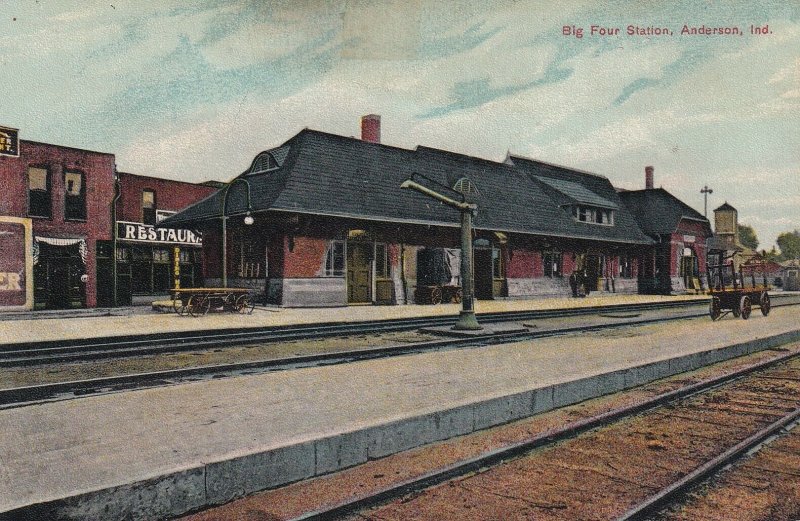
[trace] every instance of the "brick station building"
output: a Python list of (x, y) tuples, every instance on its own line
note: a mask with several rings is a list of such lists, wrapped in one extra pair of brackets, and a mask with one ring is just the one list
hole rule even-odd
[[(465, 176), (477, 188), (473, 264), (477, 299), (571, 296), (570, 274), (580, 273), (588, 290), (627, 293), (657, 290), (654, 246), (658, 241), (640, 228), (635, 216), (606, 177), (513, 155), (501, 163), (421, 146), (411, 150), (379, 144), (379, 117), (372, 115), (362, 119), (362, 140), (306, 129), (284, 143), (257, 155), (248, 169), (213, 196), (167, 219), (165, 225), (193, 227), (203, 231), (206, 282), (220, 283), (223, 248), (226, 252), (227, 278), (230, 286), (251, 287), (264, 295), (267, 301), (285, 306), (330, 306), (370, 303), (411, 303), (433, 285), (458, 285), (460, 214), (455, 210), (417, 192), (399, 189), (402, 182), (415, 174), (436, 190), (445, 191)], [(225, 211), (227, 242), (222, 245), (222, 207)], [(246, 215), (254, 218), (251, 225), (244, 224)]]

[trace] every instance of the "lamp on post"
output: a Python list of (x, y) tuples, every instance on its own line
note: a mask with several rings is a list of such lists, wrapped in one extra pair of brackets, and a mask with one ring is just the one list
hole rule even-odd
[(248, 226), (254, 224), (254, 219), (251, 214), (251, 199), (250, 184), (246, 179), (239, 177), (227, 184), (224, 188), (224, 194), (222, 202), (221, 218), (222, 224), (222, 287), (227, 289), (227, 204), (230, 187), (238, 182), (244, 182), (247, 188), (246, 194), (247, 204), (247, 212), (243, 220), (244, 224)]
[(462, 178), (457, 181), (454, 191), (458, 188), (464, 200), (460, 202), (428, 188), (414, 181), (412, 177), (401, 184), (400, 189), (412, 189), (457, 209), (461, 212), (461, 258), (462, 308), (457, 323), (453, 326), (453, 330), (477, 330), (484, 329), (478, 323), (474, 309), (474, 294), (472, 274), (472, 218), (477, 210), (477, 204), (466, 202), (466, 196), (474, 189), (468, 179)]

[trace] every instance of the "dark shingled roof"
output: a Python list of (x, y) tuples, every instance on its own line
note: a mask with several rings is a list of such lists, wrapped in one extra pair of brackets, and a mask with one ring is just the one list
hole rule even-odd
[[(451, 186), (461, 177), (468, 177), (480, 192), (476, 202), (479, 208), (474, 224), (477, 229), (642, 244), (648, 244), (652, 241), (638, 228), (606, 178), (565, 170), (563, 174), (548, 174), (557, 185), (559, 179), (580, 187), (581, 197), (595, 197), (612, 207), (617, 206), (615, 226), (602, 226), (576, 222), (563, 205), (575, 200), (576, 194), (566, 195), (532, 176), (530, 169), (421, 146), (414, 150), (409, 150), (306, 129), (275, 149), (287, 154), (279, 168), (263, 173), (239, 175), (248, 182), (236, 182), (230, 186), (226, 215), (241, 215), (247, 211), (246, 190), (250, 184), (252, 212), (279, 211), (403, 223), (413, 223), (456, 227), (460, 225), (459, 212), (415, 191), (400, 189), (401, 183), (416, 173), (443, 185)], [(159, 223), (168, 226), (194, 225), (221, 216), (222, 190)]]
[(708, 236), (712, 235), (711, 227), (707, 218), (662, 188), (631, 191), (623, 191), (619, 193), (621, 200), (629, 209), (635, 217), (639, 226), (645, 233), (655, 235), (671, 234), (676, 231), (682, 218), (701, 222)]

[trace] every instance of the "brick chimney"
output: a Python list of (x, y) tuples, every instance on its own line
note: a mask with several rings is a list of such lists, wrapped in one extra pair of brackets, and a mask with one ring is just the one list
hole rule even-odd
[(645, 166), (645, 189), (654, 189), (654, 166)]
[(361, 121), (362, 140), (367, 142), (380, 143), (381, 139), (380, 125), (381, 115), (370, 114), (368, 115), (362, 116)]

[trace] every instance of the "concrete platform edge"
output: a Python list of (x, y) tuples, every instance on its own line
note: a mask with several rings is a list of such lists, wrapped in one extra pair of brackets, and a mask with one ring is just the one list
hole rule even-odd
[(51, 519), (111, 520), (116, 519), (164, 519), (225, 502), (255, 492), (330, 473), (419, 446), (492, 427), (593, 398), (641, 385), (718, 362), (800, 340), (800, 329), (772, 336), (632, 367), (484, 400), (439, 411), (431, 412), (353, 431), (200, 465), (138, 482), (82, 493), (71, 497), (25, 506), (0, 514), (0, 520)]

